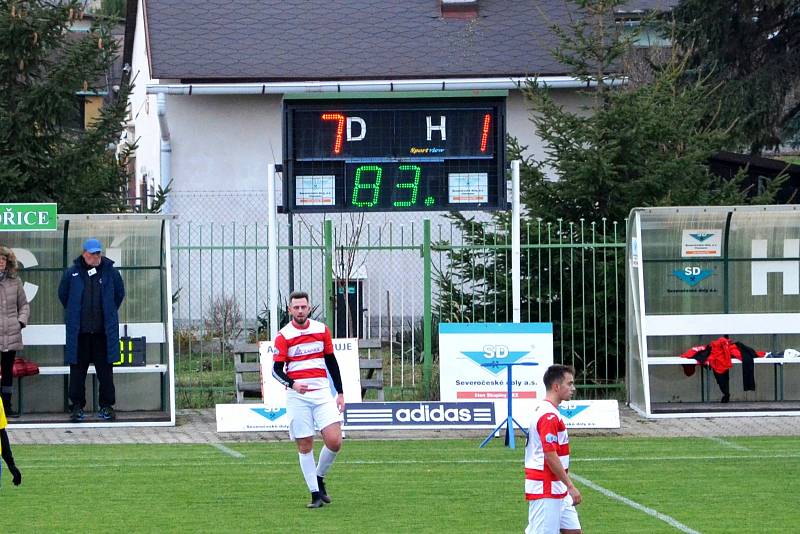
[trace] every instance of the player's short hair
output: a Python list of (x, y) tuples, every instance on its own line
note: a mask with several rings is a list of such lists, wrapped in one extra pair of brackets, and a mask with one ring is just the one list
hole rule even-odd
[(293, 291), (289, 296), (289, 302), (290, 304), (292, 300), (297, 299), (304, 299), (308, 302), (310, 302), (309, 296), (307, 292), (301, 291)]
[(551, 389), (552, 384), (562, 382), (566, 374), (571, 374), (574, 378), (575, 374), (575, 370), (574, 367), (560, 364), (553, 364), (544, 372), (543, 381), (547, 390)]

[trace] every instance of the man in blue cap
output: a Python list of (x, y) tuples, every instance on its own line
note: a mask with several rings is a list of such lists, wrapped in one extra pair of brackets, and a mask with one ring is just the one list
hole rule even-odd
[(65, 361), (70, 366), (69, 397), (71, 404), (71, 421), (75, 423), (85, 420), (84, 407), (86, 403), (85, 383), (89, 365), (94, 364), (99, 384), (99, 420), (114, 420), (115, 390), (113, 380), (113, 363), (119, 359), (119, 327), (118, 310), (125, 296), (124, 285), (120, 274), (113, 266), (115, 262), (102, 255), (102, 244), (97, 238), (84, 240), (82, 253), (64, 273), (58, 289), (59, 298), (65, 308), (66, 335), (65, 350)]

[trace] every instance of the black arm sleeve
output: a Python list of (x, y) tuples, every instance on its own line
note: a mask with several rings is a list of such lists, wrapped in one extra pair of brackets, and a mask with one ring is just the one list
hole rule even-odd
[(290, 379), (284, 370), (285, 362), (280, 362), (276, 361), (273, 366), (272, 375), (275, 379), (286, 387), (291, 388), (295, 380)]
[(2, 447), (2, 457), (8, 467), (10, 468), (15, 465), (15, 464), (9, 440), (6, 429), (0, 429), (0, 447)]
[(339, 394), (343, 394), (343, 388), (340, 370), (336, 359), (334, 354), (325, 354), (324, 358), (328, 371), (333, 382), (335, 388)]

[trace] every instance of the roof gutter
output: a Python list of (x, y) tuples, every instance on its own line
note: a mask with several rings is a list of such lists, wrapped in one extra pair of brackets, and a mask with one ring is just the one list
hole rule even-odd
[[(268, 94), (322, 93), (379, 92), (442, 91), (520, 89), (532, 78), (520, 77), (508, 78), (460, 78), (438, 79), (394, 80), (335, 81), (277, 82), (253, 83), (170, 84), (148, 84), (146, 88), (147, 94), (188, 95), (235, 95)], [(588, 82), (569, 76), (543, 76), (536, 79), (539, 85), (555, 89), (582, 88), (594, 86), (597, 82)], [(609, 85), (618, 85), (624, 82), (624, 78), (609, 80)]]

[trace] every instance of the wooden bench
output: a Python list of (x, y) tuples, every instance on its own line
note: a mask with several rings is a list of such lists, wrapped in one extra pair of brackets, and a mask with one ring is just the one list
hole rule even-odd
[[(384, 396), (383, 369), (382, 358), (359, 358), (359, 365), (360, 369), (365, 372), (361, 374), (360, 378), (361, 384), (361, 395), (363, 400), (368, 390), (377, 390), (377, 401), (384, 401)], [(369, 339), (358, 339), (358, 346), (359, 350), (381, 349), (383, 345), (382, 340), (378, 338), (373, 338)]]
[(367, 372), (361, 378), (361, 394), (363, 400), (367, 391), (372, 389), (377, 391), (377, 400), (382, 402), (384, 399), (383, 369), (382, 358), (359, 358), (359, 366), (361, 370)]
[[(258, 345), (254, 343), (236, 345), (234, 349), (235, 383), (236, 403), (244, 403), (246, 398), (262, 398), (261, 377), (261, 366), (260, 366)], [(383, 367), (382, 358), (359, 358), (359, 368), (366, 372), (360, 377), (362, 399), (368, 390), (377, 390), (377, 401), (384, 401)], [(363, 340), (359, 340), (359, 348), (379, 348), (381, 344)]]
[(262, 399), (261, 372), (260, 357), (258, 344), (254, 343), (248, 343), (236, 346), (234, 350), (234, 361), (236, 404), (244, 403), (246, 398), (257, 398), (260, 402)]

